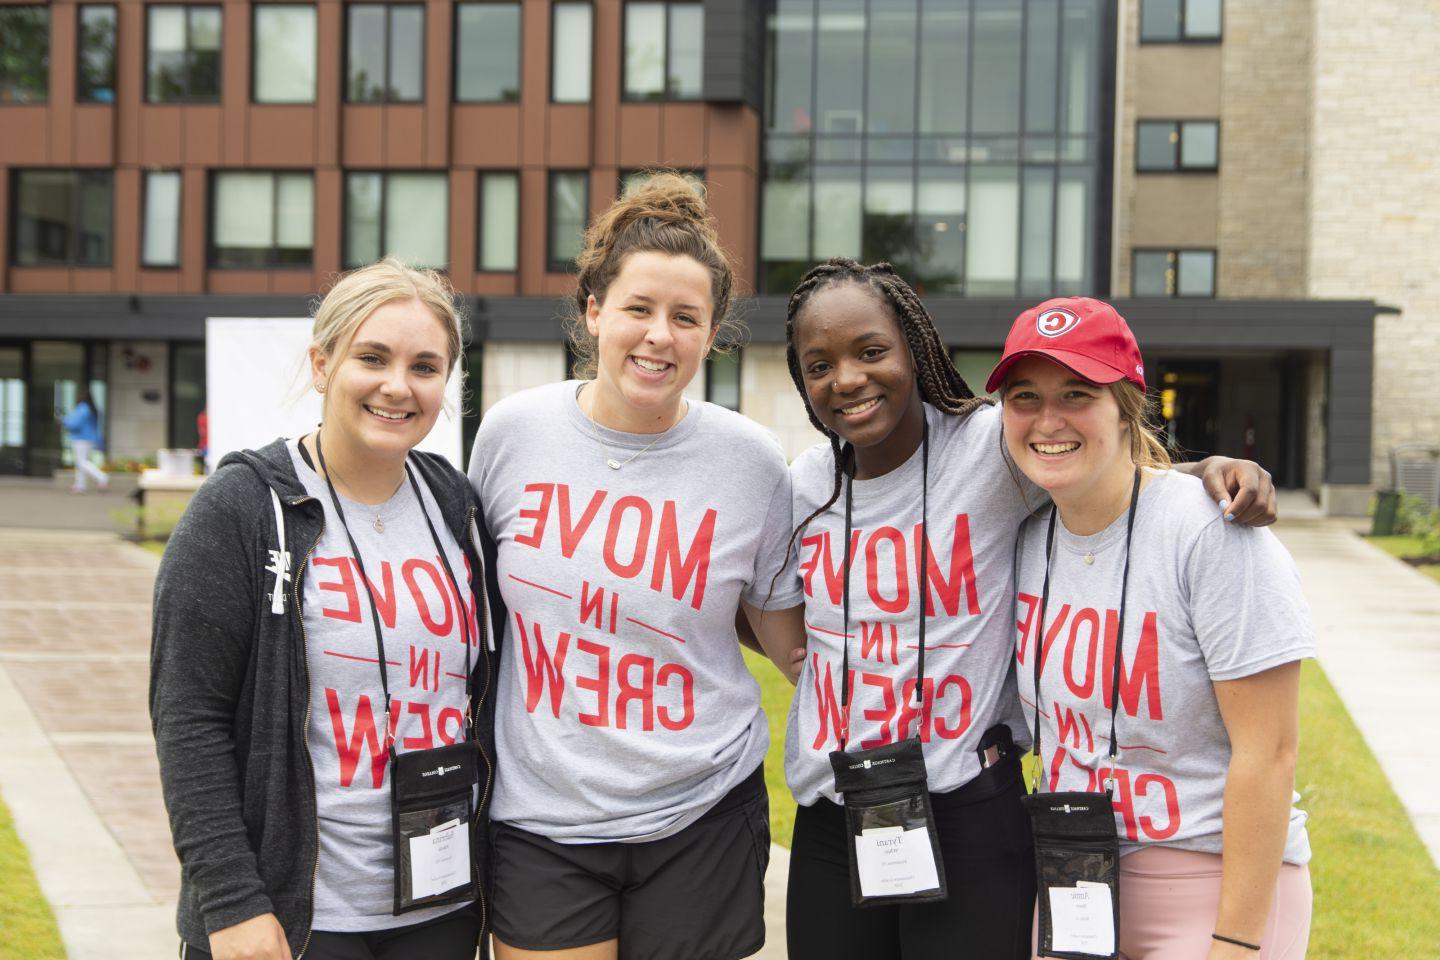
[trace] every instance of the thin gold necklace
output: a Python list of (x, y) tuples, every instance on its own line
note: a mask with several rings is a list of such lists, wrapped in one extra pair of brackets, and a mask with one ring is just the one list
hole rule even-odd
[[(591, 427), (591, 432), (602, 451), (606, 465), (613, 470), (619, 470), (630, 463), (653, 447), (658, 441), (664, 437), (669, 428), (661, 432), (647, 445), (623, 461), (617, 459), (611, 455), (609, 449), (599, 434), (598, 425), (592, 414), (584, 411), (582, 406), (582, 410)], [(688, 400), (685, 400), (685, 410), (688, 414)], [(676, 425), (684, 418), (684, 414), (676, 420)]]

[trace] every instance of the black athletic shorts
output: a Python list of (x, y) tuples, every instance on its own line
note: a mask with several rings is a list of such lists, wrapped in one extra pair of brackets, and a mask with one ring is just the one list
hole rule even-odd
[(850, 840), (842, 807), (823, 799), (796, 812), (787, 900), (787, 941), (790, 960), (1029, 960), (1036, 886), (1030, 826), (1019, 800), (1024, 790), (1017, 754), (984, 771), (955, 791), (931, 794), (949, 895), (946, 901), (908, 905), (852, 907), (847, 844)]
[(757, 952), (764, 943), (764, 875), (769, 856), (769, 814), (762, 767), (758, 769), (699, 819), (669, 838), (635, 843), (562, 844), (506, 824), (491, 823), (494, 877), (491, 918), (494, 936), (506, 945), (527, 950), (554, 950), (580, 947), (618, 938), (619, 960), (734, 960)]
[[(362, 933), (340, 933), (313, 931), (304, 954), (305, 960), (472, 960), (476, 955), (481, 923), (479, 906), (471, 904), (435, 919), (416, 924)], [(180, 960), (212, 960), (209, 951), (181, 943)]]

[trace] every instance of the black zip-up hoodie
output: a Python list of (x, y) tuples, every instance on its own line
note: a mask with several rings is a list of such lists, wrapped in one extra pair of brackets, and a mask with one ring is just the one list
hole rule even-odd
[[(276, 914), (297, 960), (308, 945), (313, 913), (313, 883), (318, 860), (318, 829), (313, 768), (306, 740), (309, 680), (300, 598), (309, 557), (324, 530), (324, 508), (302, 486), (283, 440), (260, 449), (229, 454), (198, 491), (170, 538), (156, 580), (152, 633), (150, 707), (165, 801), (182, 873), (177, 913), (178, 934), (188, 943), (208, 950), (208, 934), (266, 913)], [(448, 530), (465, 549), (486, 611), (474, 496), (465, 478), (438, 455), (414, 452), (409, 460), (436, 500)], [(493, 773), (493, 656), (490, 642), (482, 642), (474, 669), (476, 737), (481, 746), (481, 807), (474, 826), (481, 878), (489, 878), (484, 828)], [(492, 624), (477, 617), (485, 634)]]

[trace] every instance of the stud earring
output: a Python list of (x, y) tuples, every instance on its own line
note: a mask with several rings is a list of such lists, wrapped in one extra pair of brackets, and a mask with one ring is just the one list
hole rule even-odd
[(325, 393), (326, 385), (324, 381), (317, 381), (314, 386), (316, 391), (321, 394)]

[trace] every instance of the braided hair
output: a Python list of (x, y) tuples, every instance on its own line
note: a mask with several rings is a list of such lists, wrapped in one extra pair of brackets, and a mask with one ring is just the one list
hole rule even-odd
[[(887, 261), (865, 266), (849, 258), (834, 257), (807, 272), (788, 300), (786, 324), (787, 361), (792, 380), (803, 398), (807, 396), (796, 344), (795, 326), (797, 315), (816, 291), (846, 283), (867, 285), (890, 308), (906, 341), (917, 372), (917, 381), (922, 399), (946, 414), (964, 417), (993, 401), (976, 397), (955, 368), (941, 340), (933, 321), (918, 295)], [(835, 503), (840, 494), (848, 457), (853, 460), (853, 448), (843, 448), (840, 437), (822, 423), (807, 401), (806, 410), (811, 423), (829, 439), (835, 466), (833, 491), (828, 500), (797, 526), (792, 534), (791, 543), (808, 524)]]

